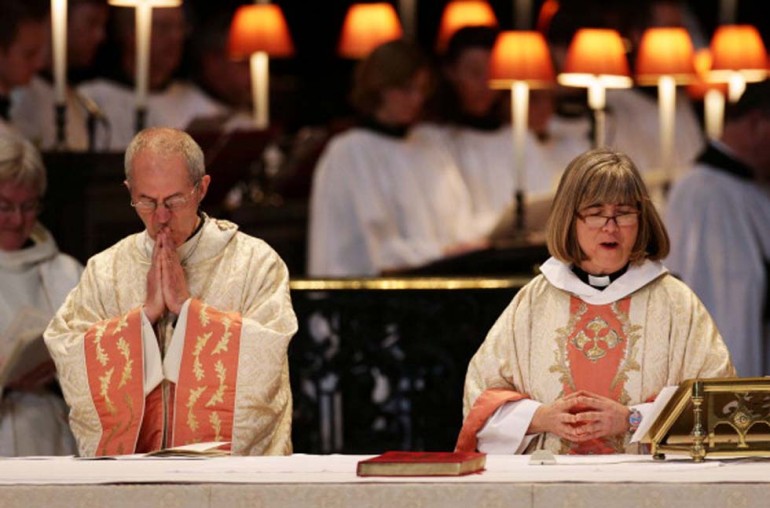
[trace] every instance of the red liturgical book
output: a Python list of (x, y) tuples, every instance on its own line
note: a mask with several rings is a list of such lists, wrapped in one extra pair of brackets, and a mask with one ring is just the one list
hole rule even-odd
[(390, 451), (381, 455), (359, 462), (357, 468), (357, 476), (454, 476), (474, 473), (484, 470), (486, 454), (474, 452), (424, 452)]

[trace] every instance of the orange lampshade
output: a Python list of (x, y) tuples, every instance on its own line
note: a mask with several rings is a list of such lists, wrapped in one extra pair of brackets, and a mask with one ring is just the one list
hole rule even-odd
[(686, 87), (687, 92), (690, 97), (695, 100), (702, 100), (709, 89), (716, 89), (725, 94), (727, 93), (727, 85), (723, 83), (709, 81), (709, 76), (712, 65), (712, 58), (709, 48), (701, 48), (695, 52), (693, 62), (696, 74), (696, 79)]
[(577, 31), (568, 49), (564, 70), (558, 77), (559, 83), (568, 86), (587, 87), (598, 81), (603, 86), (607, 88), (629, 88), (632, 84), (628, 64), (623, 43), (617, 30), (584, 28)]
[(550, 27), (552, 20), (560, 8), (560, 4), (559, 0), (545, 0), (539, 11), (536, 23), (536, 30), (541, 33), (546, 34)]
[(694, 54), (693, 46), (689, 33), (683, 28), (679, 27), (647, 28), (642, 37), (636, 63), (636, 73), (637, 81), (641, 84), (655, 84), (660, 77), (667, 76), (673, 77), (676, 83), (683, 84), (691, 82), (695, 79)]
[(525, 81), (533, 88), (541, 88), (550, 86), (554, 80), (554, 72), (548, 47), (544, 38), (538, 31), (504, 31), (499, 34), (493, 48), (490, 60), (490, 87), (495, 88), (510, 88), (513, 81)]
[(362, 58), (367, 55), (376, 47), (382, 44), (402, 37), (403, 31), (396, 12), (391, 4), (383, 2), (363, 4), (354, 4), (350, 6), (345, 18), (338, 48), (339, 55), (349, 58)]
[(748, 82), (764, 80), (767, 76), (767, 52), (757, 29), (751, 25), (724, 25), (717, 28), (712, 39), (710, 47), (712, 58), (712, 69), (708, 78), (713, 81), (726, 82), (737, 72), (741, 74), (744, 80)]
[(266, 52), (269, 56), (280, 57), (290, 56), (295, 53), (287, 25), (282, 11), (278, 5), (272, 4), (254, 4), (239, 7), (234, 15), (229, 34), (229, 52), (231, 57), (239, 59), (248, 57), (252, 54), (258, 52)]
[(465, 26), (484, 26), (497, 27), (498, 23), (497, 19), (489, 3), (485, 0), (452, 0), (445, 7), (441, 18), (437, 40), (437, 50), (441, 52), (444, 51), (451, 36), (459, 29)]
[(108, 0), (108, 4), (111, 5), (121, 7), (135, 7), (139, 4), (146, 4), (152, 7), (176, 7), (182, 4), (184, 0)]

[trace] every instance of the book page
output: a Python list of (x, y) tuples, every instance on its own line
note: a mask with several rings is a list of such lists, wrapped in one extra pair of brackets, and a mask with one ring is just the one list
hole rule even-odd
[(662, 389), (654, 401), (650, 414), (643, 418), (639, 426), (631, 438), (630, 442), (635, 443), (640, 441), (646, 436), (654, 422), (658, 419), (663, 409), (679, 387), (678, 385), (672, 385)]
[(50, 316), (40, 310), (30, 307), (22, 307), (17, 313), (15, 318), (0, 334), (0, 387), (5, 386), (8, 382), (12, 381), (50, 359), (42, 335), (50, 320)]

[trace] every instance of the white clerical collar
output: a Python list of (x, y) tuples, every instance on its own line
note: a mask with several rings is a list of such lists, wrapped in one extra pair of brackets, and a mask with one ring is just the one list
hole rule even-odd
[(569, 265), (551, 257), (540, 267), (541, 274), (555, 287), (573, 294), (587, 303), (595, 305), (605, 305), (621, 299), (631, 294), (668, 271), (660, 262), (647, 260), (639, 265), (631, 264), (626, 272), (602, 290), (597, 289), (587, 284), (574, 274)]
[(596, 287), (604, 287), (609, 286), (611, 281), (609, 275), (599, 276), (595, 276), (587, 273), (588, 277), (589, 285)]

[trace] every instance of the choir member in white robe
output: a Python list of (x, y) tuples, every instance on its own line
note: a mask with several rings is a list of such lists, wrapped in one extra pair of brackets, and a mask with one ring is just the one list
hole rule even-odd
[[(10, 343), (22, 339), (18, 334), (43, 333), (45, 326), (73, 287), (77, 284), (83, 267), (67, 254), (60, 253), (52, 236), (37, 220), (41, 200), (46, 184), (45, 172), (39, 154), (30, 143), (19, 138), (0, 134), (0, 338), (3, 342), (3, 351), (8, 352)], [(50, 388), (54, 370), (50, 358), (39, 367), (19, 378), (8, 379), (5, 386), (0, 386), (0, 456), (45, 455), (67, 455), (75, 453), (75, 444), (66, 419), (67, 410), (63, 399)], [(1, 365), (7, 358), (0, 358)]]
[(409, 129), (420, 114), (429, 85), (430, 77), (426, 60), (416, 47), (402, 41), (396, 41), (379, 46), (357, 68), (353, 102), (365, 117), (361, 125), (332, 138), (316, 166), (311, 195), (308, 273), (314, 276), (369, 276), (424, 264), (450, 254), (456, 254), (485, 245), (471, 227), (472, 215), (470, 198), (458, 169), (446, 151)]
[(289, 384), (287, 347), (298, 326), (290, 301), (287, 266), (265, 242), (239, 232), (235, 224), (198, 214), (198, 205), (206, 192), (211, 178), (205, 174), (203, 152), (186, 132), (165, 128), (149, 128), (138, 133), (126, 152), (126, 183), (134, 206), (147, 229), (128, 237), (90, 259), (79, 285), (73, 290), (45, 332), (46, 344), (56, 364), (64, 394), (71, 409), (70, 423), (82, 456), (144, 452), (199, 442), (228, 442), (233, 455), (275, 455), (291, 453), (292, 398)]
[(19, 87), (26, 86), (44, 66), (48, 26), (49, 3), (44, 0), (8, 0), (2, 4), (0, 20), (0, 133), (20, 135), (19, 131), (11, 124), (12, 93)]
[[(146, 107), (145, 127), (158, 126), (185, 129), (195, 117), (213, 116), (223, 113), (222, 108), (200, 90), (195, 84), (174, 77), (180, 66), (187, 27), (182, 7), (153, 9), (152, 32), (148, 84), (149, 90)], [(78, 91), (96, 103), (107, 118), (107, 123), (99, 124), (96, 143), (99, 148), (119, 151), (125, 149), (136, 132), (136, 100), (134, 79), (135, 53), (135, 42), (133, 18), (134, 9), (121, 9), (116, 12), (116, 24), (122, 52), (117, 63), (118, 67), (109, 78), (101, 78), (85, 82), (78, 86)]]
[(750, 85), (738, 103), (727, 106), (722, 140), (711, 142), (692, 169), (671, 190), (666, 218), (672, 241), (672, 250), (665, 262), (668, 267), (694, 290), (713, 316), (731, 352), (739, 376), (764, 376), (770, 374), (770, 319), (768, 313), (768, 264), (770, 260), (770, 194), (767, 188), (770, 170), (770, 85)]
[(606, 134), (607, 146), (627, 153), (637, 165), (648, 186), (683, 174), (692, 164), (705, 145), (705, 136), (690, 99), (682, 90), (677, 91), (675, 112), (674, 147), (670, 169), (661, 166), (660, 121), (657, 92), (647, 93), (639, 89), (633, 89), (615, 89), (607, 91), (607, 130)]
[(67, 5), (67, 39), (66, 43), (67, 81), (65, 90), (66, 110), (65, 139), (63, 146), (59, 144), (55, 109), (56, 101), (52, 73), (52, 50), (48, 50), (46, 70), (37, 76), (26, 86), (16, 89), (13, 93), (11, 116), (14, 124), (23, 135), (42, 150), (49, 150), (57, 148), (73, 151), (84, 151), (89, 149), (89, 121), (96, 122), (98, 118), (89, 118), (89, 115), (100, 115), (99, 111), (89, 111), (94, 107), (75, 91), (73, 85), (77, 81), (77, 75), (85, 73), (92, 64), (98, 49), (105, 38), (105, 29), (108, 17), (108, 8), (106, 0), (68, 0)]
[(708, 378), (734, 375), (729, 353), (706, 309), (690, 289), (670, 275), (660, 262), (669, 250), (668, 237), (636, 167), (626, 155), (599, 148), (578, 156), (567, 168), (558, 187), (546, 234), (551, 258), (540, 268), (542, 273), (521, 290), (496, 323), (470, 363), (466, 377), (463, 425), (456, 448), (494, 453), (528, 453), (540, 447), (560, 454), (619, 453), (639, 452), (637, 445), (629, 446), (630, 431), (640, 423), (660, 389), (694, 377)]
[(489, 85), (490, 56), (499, 30), (486, 26), (468, 26), (457, 30), (449, 40), (443, 59), (442, 74), (443, 78), (437, 92), (428, 107), (430, 120), (416, 128), (420, 136), (424, 136), (450, 153), (459, 169), (470, 194), (474, 217), (473, 231), (479, 236), (488, 234), (512, 205), (517, 190), (536, 195), (551, 192), (555, 186), (555, 178), (542, 159), (534, 132), (528, 129), (525, 135), (525, 164), (521, 178), (521, 189), (515, 189), (519, 180), (514, 162), (514, 145), (508, 97), (501, 91), (491, 89)]

